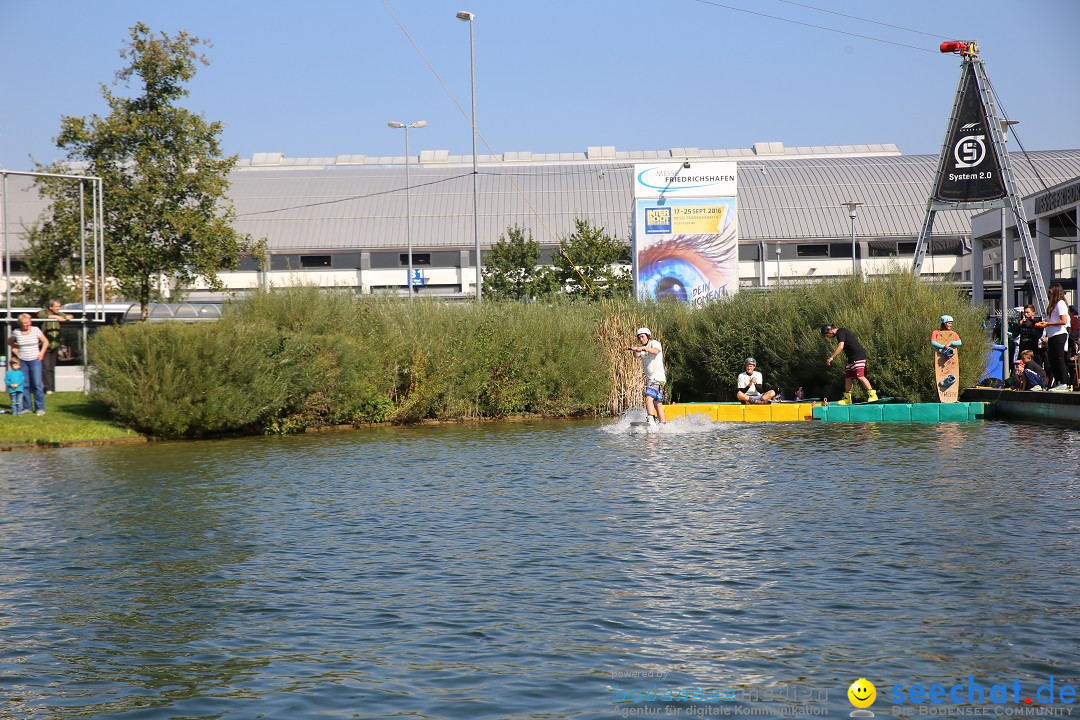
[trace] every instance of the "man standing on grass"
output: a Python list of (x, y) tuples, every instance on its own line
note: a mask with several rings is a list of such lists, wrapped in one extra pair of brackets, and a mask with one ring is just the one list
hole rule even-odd
[(48, 341), (48, 348), (42, 360), (42, 376), (45, 393), (52, 394), (55, 390), (55, 370), (61, 346), (61, 334), (60, 321), (72, 320), (72, 316), (61, 312), (61, 302), (56, 299), (50, 299), (46, 308), (38, 312), (38, 319), (45, 319), (41, 324), (41, 329)]
[(838, 328), (833, 324), (825, 324), (820, 332), (827, 338), (835, 338), (838, 342), (837, 348), (826, 360), (826, 365), (830, 365), (837, 355), (843, 350), (847, 359), (844, 378), (845, 384), (844, 396), (839, 405), (852, 405), (852, 391), (853, 381), (857, 378), (868, 392), (868, 402), (874, 402), (878, 400), (878, 396), (865, 374), (865, 370), (868, 356), (866, 351), (852, 332), (845, 328)]

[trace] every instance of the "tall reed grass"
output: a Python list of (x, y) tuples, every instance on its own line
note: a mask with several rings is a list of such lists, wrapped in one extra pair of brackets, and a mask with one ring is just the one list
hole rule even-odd
[(808, 397), (840, 398), (843, 388), (843, 356), (827, 367), (824, 360), (836, 348), (836, 341), (823, 338), (820, 327), (827, 322), (852, 330), (869, 352), (867, 374), (880, 397), (891, 396), (904, 403), (937, 401), (930, 333), (939, 326), (939, 316), (947, 313), (955, 318), (954, 327), (964, 342), (960, 365), (962, 386), (973, 385), (982, 378), (990, 343), (985, 327), (985, 309), (972, 306), (970, 299), (950, 284), (919, 279), (904, 271), (866, 278), (854, 277), (808, 285), (794, 284), (762, 292), (744, 292), (697, 309), (669, 302), (657, 307), (676, 340), (667, 352), (675, 400), (733, 400), (737, 378), (746, 357), (754, 357), (767, 385), (779, 387), (789, 400), (800, 386)]
[(941, 313), (952, 314), (963, 343), (960, 381), (968, 385), (979, 379), (989, 342), (982, 328), (983, 314), (952, 286), (918, 280), (900, 271), (890, 276), (783, 287), (767, 292), (745, 292), (696, 309), (679, 303), (585, 302), (452, 304), (430, 301), (406, 303), (390, 298), (357, 297), (349, 292), (297, 287), (257, 294), (232, 305), (220, 322), (203, 324), (140, 324), (103, 329), (92, 338), (97, 392), (120, 420), (144, 432), (167, 437), (193, 437), (232, 432), (292, 432), (325, 425), (505, 417), (514, 415), (575, 416), (619, 413), (642, 404), (643, 377), (640, 361), (626, 350), (639, 326), (649, 326), (666, 350), (670, 394), (675, 401), (733, 399), (736, 377), (746, 356), (755, 356), (768, 384), (781, 386), (787, 395), (801, 385), (808, 395), (838, 397), (842, 386), (842, 364), (825, 367), (824, 360), (835, 345), (819, 334), (826, 321), (854, 330), (870, 353), (869, 374), (880, 394), (908, 401), (936, 400), (929, 335)]
[(252, 296), (231, 306), (219, 323), (190, 325), (145, 324), (111, 328), (94, 335), (92, 352), (98, 364), (95, 386), (120, 419), (145, 432), (170, 437), (246, 431), (291, 432), (324, 425), (480, 418), (530, 414), (550, 416), (594, 415), (603, 412), (608, 394), (608, 369), (597, 338), (597, 307), (584, 303), (546, 305), (513, 303), (449, 304), (434, 302), (403, 303), (389, 298), (358, 298), (347, 292), (297, 287)]

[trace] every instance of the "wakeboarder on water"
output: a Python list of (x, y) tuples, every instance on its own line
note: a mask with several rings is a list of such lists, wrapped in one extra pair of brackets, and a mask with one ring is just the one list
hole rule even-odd
[(646, 381), (645, 398), (646, 416), (646, 422), (651, 425), (654, 421), (654, 416), (659, 423), (666, 423), (666, 418), (663, 406), (663, 387), (666, 383), (666, 375), (664, 369), (662, 345), (659, 341), (652, 339), (652, 334), (648, 326), (637, 329), (638, 346), (627, 346), (627, 350), (632, 352), (641, 359)]

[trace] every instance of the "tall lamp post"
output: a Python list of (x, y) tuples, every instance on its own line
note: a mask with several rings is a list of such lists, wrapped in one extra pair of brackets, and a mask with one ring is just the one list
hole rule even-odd
[(852, 271), (853, 276), (857, 273), (856, 262), (855, 220), (857, 216), (857, 208), (863, 204), (862, 202), (846, 201), (840, 204), (847, 208), (851, 226), (852, 260)]
[(427, 121), (421, 120), (410, 124), (405, 124), (394, 121), (387, 122), (391, 129), (405, 129), (406, 210), (406, 226), (408, 261), (408, 279), (409, 299), (411, 303), (414, 297), (413, 280), (413, 259), (411, 231), (410, 184), (409, 166), (410, 162), (408, 130), (422, 128), (427, 125)]
[(470, 58), (471, 88), (472, 162), (473, 166), (472, 181), (474, 235), (476, 262), (475, 278), (476, 300), (480, 304), (482, 295), (481, 253), (478, 224), (477, 173), (477, 139), (476, 106), (475, 62), (474, 41), (474, 22), (475, 14), (468, 11), (461, 11), (455, 14), (458, 19), (469, 24)]
[[(1007, 362), (1008, 344), (1008, 331), (1007, 312), (1013, 301), (1013, 271), (1011, 259), (1013, 254), (1011, 248), (1006, 253), (1006, 243), (1011, 242), (1008, 238), (1006, 223), (1007, 217), (1006, 208), (1002, 207), (999, 211), (1001, 252), (1001, 319), (1000, 334), (1001, 344), (1005, 346), (1006, 360), (1003, 361), (1003, 379), (1008, 376), (1009, 363)], [(1002, 135), (1003, 145), (1008, 143), (1009, 127), (1020, 122), (1013, 120), (999, 119)], [(973, 266), (972, 273), (977, 270)], [(979, 268), (980, 274), (983, 269)]]

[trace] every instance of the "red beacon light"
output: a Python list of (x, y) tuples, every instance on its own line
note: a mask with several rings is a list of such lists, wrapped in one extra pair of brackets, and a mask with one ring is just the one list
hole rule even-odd
[(963, 55), (975, 55), (977, 52), (977, 44), (973, 41), (969, 42), (961, 41), (947, 41), (941, 43), (939, 48), (941, 53), (957, 53)]

